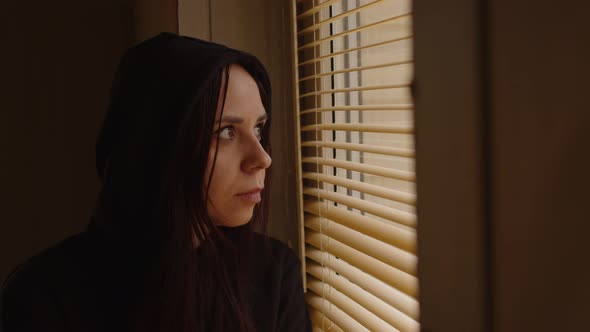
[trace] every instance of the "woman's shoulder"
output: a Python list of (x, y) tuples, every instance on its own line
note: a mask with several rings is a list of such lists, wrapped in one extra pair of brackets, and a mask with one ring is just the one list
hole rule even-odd
[(56, 294), (62, 293), (64, 289), (70, 289), (74, 287), (75, 281), (80, 279), (80, 269), (82, 269), (82, 257), (86, 251), (86, 238), (83, 232), (69, 237), (56, 243), (48, 248), (41, 251), (16, 266), (8, 276), (4, 278), (0, 292), (0, 300), (3, 307), (19, 306), (28, 307), (55, 300)]
[(259, 246), (255, 249), (260, 253), (264, 253), (268, 256), (264, 258), (270, 259), (276, 262), (278, 261), (286, 265), (299, 264), (299, 259), (291, 247), (281, 240), (265, 234), (258, 233), (254, 233), (255, 238), (254, 242)]
[(75, 263), (75, 255), (80, 254), (84, 247), (84, 234), (80, 233), (69, 237), (56, 243), (49, 247), (35, 254), (15, 267), (9, 275), (4, 280), (2, 284), (2, 291), (19, 291), (42, 285), (47, 284), (56, 279), (59, 275), (65, 273), (64, 268), (71, 267), (72, 263)]
[(61, 241), (33, 256), (14, 268), (12, 272), (4, 279), (0, 292), (0, 326), (7, 331), (18, 330), (40, 326), (45, 326), (50, 330), (59, 330), (63, 326), (63, 321), (59, 319), (60, 315), (60, 301), (63, 290), (68, 289), (68, 285), (72, 285), (71, 281), (76, 279), (75, 269), (77, 264), (75, 257), (82, 249), (83, 235), (78, 234)]
[(295, 251), (282, 241), (264, 234), (256, 234), (255, 250), (250, 262), (258, 270), (257, 277), (263, 280), (273, 280), (277, 287), (285, 287), (285, 284), (297, 283), (301, 272), (301, 265), (300, 260)]
[(305, 302), (300, 260), (292, 248), (280, 240), (261, 234), (257, 234), (259, 250), (267, 255), (261, 254), (260, 261), (265, 261), (266, 269), (261, 269), (256, 279), (258, 287), (253, 297), (252, 302), (254, 309), (254, 315), (267, 324), (268, 330), (277, 331), (311, 331), (311, 328)]

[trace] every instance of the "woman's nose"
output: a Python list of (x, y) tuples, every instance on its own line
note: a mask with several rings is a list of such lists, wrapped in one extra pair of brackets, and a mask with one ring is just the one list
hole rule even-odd
[(270, 167), (272, 160), (270, 156), (259, 141), (256, 140), (249, 144), (246, 150), (246, 155), (244, 159), (243, 166), (245, 171), (250, 171), (260, 169), (266, 169)]

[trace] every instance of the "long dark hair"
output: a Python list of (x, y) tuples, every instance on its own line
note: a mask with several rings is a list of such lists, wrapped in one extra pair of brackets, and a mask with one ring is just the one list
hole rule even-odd
[[(248, 261), (250, 233), (256, 230), (265, 232), (270, 175), (266, 176), (265, 190), (262, 194), (262, 202), (255, 209), (250, 223), (232, 230), (236, 234), (231, 238), (211, 221), (207, 213), (208, 189), (213, 171), (207, 179), (205, 173), (213, 133), (217, 106), (220, 99), (222, 113), (232, 64), (241, 65), (250, 73), (257, 83), (266, 113), (271, 116), (270, 93), (249, 63), (237, 61), (225, 65), (214, 72), (195, 96), (185, 117), (180, 124), (171, 161), (162, 179), (162, 194), (157, 214), (166, 225), (159, 259), (146, 284), (147, 292), (160, 291), (145, 310), (141, 310), (138, 319), (144, 320), (148, 314), (159, 320), (152, 327), (157, 326), (159, 331), (254, 331), (246, 298), (247, 280), (243, 280), (248, 266), (241, 262)], [(262, 133), (261, 144), (270, 155), (269, 126)]]

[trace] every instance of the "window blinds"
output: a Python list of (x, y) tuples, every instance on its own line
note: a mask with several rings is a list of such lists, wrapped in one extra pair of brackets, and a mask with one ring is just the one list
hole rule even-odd
[(413, 106), (409, 91), (412, 69), (411, 0), (293, 0), (295, 53), (296, 115), (300, 188), (300, 205), (304, 239), (306, 296), (314, 331), (419, 331), (419, 321), (416, 239)]

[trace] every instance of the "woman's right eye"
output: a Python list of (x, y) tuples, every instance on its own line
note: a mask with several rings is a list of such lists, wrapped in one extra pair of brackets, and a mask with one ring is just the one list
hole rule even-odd
[(234, 128), (231, 126), (227, 126), (229, 127), (225, 127), (219, 130), (218, 134), (220, 138), (225, 139), (231, 140), (235, 136), (234, 132)]

